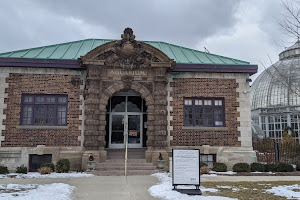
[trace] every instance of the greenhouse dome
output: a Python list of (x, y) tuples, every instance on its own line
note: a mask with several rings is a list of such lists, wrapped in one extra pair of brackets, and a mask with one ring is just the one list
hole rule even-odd
[(287, 131), (295, 137), (299, 141), (300, 103), (300, 41), (298, 41), (293, 45), (279, 54), (279, 61), (272, 65), (263, 72), (259, 76), (254, 82), (251, 87), (251, 103), (252, 125), (260, 128), (265, 133), (265, 137), (269, 137), (273, 139), (281, 139), (284, 131)]

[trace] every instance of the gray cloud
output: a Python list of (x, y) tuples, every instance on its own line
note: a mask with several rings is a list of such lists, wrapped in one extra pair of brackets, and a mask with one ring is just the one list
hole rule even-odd
[(62, 1), (58, 0), (46, 1), (33, 0), (23, 1), (6, 1), (1, 7), (1, 15), (7, 17), (0, 19), (4, 31), (1, 32), (2, 38), (0, 41), (0, 51), (11, 50), (21, 48), (28, 48), (36, 46), (83, 39), (89, 37), (118, 39), (123, 30), (128, 26), (133, 28), (138, 40), (150, 40), (163, 41), (189, 47), (194, 47), (196, 42), (213, 34), (229, 30), (236, 22), (234, 14), (240, 1), (232, 0), (228, 0), (224, 1), (220, 0), (213, 1), (209, 0), (203, 0), (199, 1), (189, 0), (182, 1), (166, 0), (142, 1), (138, 0), (116, 1), (100, 1), (96, 0), (78, 1), (70, 0)]

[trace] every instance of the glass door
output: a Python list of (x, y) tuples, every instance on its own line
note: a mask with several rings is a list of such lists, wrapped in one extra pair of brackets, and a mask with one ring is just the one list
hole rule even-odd
[(110, 105), (111, 105), (109, 109), (110, 113), (109, 128), (109, 148), (125, 148), (125, 136), (128, 136), (128, 148), (142, 148), (143, 144), (143, 136), (142, 132), (143, 114), (142, 110), (143, 102), (142, 98), (139, 96), (134, 96), (113, 96), (110, 101)]
[(128, 118), (127, 116), (128, 122), (128, 147), (131, 148), (141, 148), (142, 146), (142, 136), (141, 132), (142, 122), (141, 117), (143, 116), (140, 114), (128, 114)]
[(125, 115), (123, 114), (117, 114), (113, 113), (115, 114), (111, 114), (111, 116), (110, 123), (111, 121), (110, 134), (109, 147), (112, 148), (124, 148), (124, 133)]

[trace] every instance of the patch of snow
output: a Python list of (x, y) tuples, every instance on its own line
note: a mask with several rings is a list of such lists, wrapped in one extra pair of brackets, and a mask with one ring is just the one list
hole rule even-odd
[(66, 173), (56, 173), (54, 172), (50, 174), (46, 174), (42, 175), (40, 173), (36, 172), (29, 172), (26, 174), (10, 173), (6, 175), (2, 175), (1, 174), (0, 179), (13, 178), (23, 178), (27, 179), (32, 178), (73, 178), (90, 177), (95, 175), (83, 173), (72, 172)]
[(294, 198), (300, 199), (300, 192), (296, 192), (292, 190), (296, 189), (298, 190), (300, 189), (300, 185), (296, 184), (294, 185), (285, 185), (274, 187), (271, 189), (266, 190), (266, 192), (271, 193), (275, 194), (273, 195), (289, 198)]
[(232, 188), (232, 191), (235, 192), (239, 191), (239, 189), (237, 188)]
[(203, 174), (199, 177), (213, 177), (217, 176), (217, 174)]
[(256, 172), (250, 172), (254, 174), (260, 174), (265, 172), (254, 171)]
[(25, 185), (17, 184), (0, 185), (1, 192), (0, 195), (0, 199), (7, 200), (39, 200), (43, 199), (44, 200), (71, 200), (71, 196), (72, 192), (75, 188), (76, 187), (72, 186), (66, 184), (60, 183), (55, 183), (51, 184), (40, 185), (34, 184), (29, 184)]
[(210, 171), (210, 173), (215, 174), (219, 174), (228, 175), (232, 175), (237, 173), (232, 171), (222, 172)]
[(231, 189), (233, 187), (229, 186), (218, 186), (218, 185), (215, 187), (220, 188), (227, 189)]
[[(168, 177), (166, 173), (157, 173), (152, 175), (156, 177), (162, 182), (149, 188), (149, 192), (151, 196), (161, 199), (166, 200), (212, 200), (210, 199), (219, 200), (233, 200), (232, 198), (219, 196), (202, 196), (206, 194), (204, 193), (206, 192), (216, 192), (219, 190), (212, 188), (207, 188), (200, 186), (200, 188), (203, 194), (200, 196), (190, 196), (186, 194), (182, 194), (176, 191), (172, 190), (173, 186), (172, 185), (172, 178)], [(179, 186), (176, 188), (180, 189), (184, 189), (191, 188), (195, 189), (195, 186)]]

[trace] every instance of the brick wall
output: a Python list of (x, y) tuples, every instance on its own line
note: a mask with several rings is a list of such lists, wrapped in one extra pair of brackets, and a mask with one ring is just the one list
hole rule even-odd
[[(5, 92), (9, 95), (5, 100), (5, 104), (7, 104), (7, 109), (3, 110), (6, 115), (6, 119), (3, 120), (3, 125), (5, 125), (5, 129), (2, 133), (6, 140), (2, 142), (2, 147), (30, 147), (38, 145), (57, 146), (80, 146), (80, 141), (77, 140), (81, 133), (78, 126), (81, 125), (81, 121), (79, 117), (82, 111), (78, 108), (81, 104), (80, 95), (82, 95), (82, 91), (80, 88), (80, 76), (71, 75), (49, 74), (19, 74), (11, 73), (6, 80), (8, 87)], [(20, 125), (21, 97), (22, 93), (33, 94), (68, 94), (68, 112), (67, 117), (68, 129), (49, 129), (45, 130), (41, 129), (20, 129), (16, 127)]]
[[(173, 130), (170, 131), (170, 135), (174, 138), (171, 141), (171, 146), (198, 146), (202, 145), (223, 146), (241, 146), (241, 142), (237, 140), (241, 133), (237, 130), (240, 125), (237, 119), (239, 116), (237, 109), (239, 106), (237, 99), (239, 95), (236, 91), (238, 85), (235, 79), (198, 78), (174, 78), (170, 85), (172, 88), (170, 95), (174, 99), (169, 103), (173, 108), (173, 110), (169, 112), (173, 119), (170, 122), (170, 126), (173, 126)], [(227, 130), (197, 130), (195, 129), (183, 130), (183, 97), (224, 97), (225, 101), (225, 122)]]

